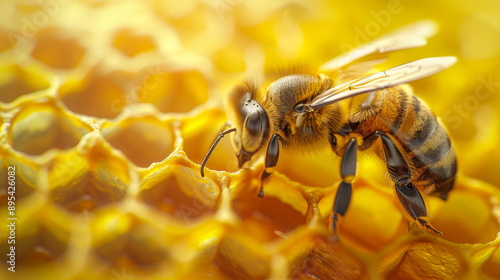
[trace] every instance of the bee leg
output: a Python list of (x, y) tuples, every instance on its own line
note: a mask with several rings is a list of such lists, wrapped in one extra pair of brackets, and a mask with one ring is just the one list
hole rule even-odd
[(437, 235), (441, 235), (441, 233), (432, 226), (429, 221), (423, 199), (420, 193), (416, 187), (412, 183), (408, 183), (408, 185), (403, 185), (396, 183), (396, 191), (397, 195), (403, 206), (410, 216), (419, 223), (423, 227)]
[(423, 199), (419, 191), (411, 182), (411, 169), (393, 141), (384, 133), (376, 130), (375, 135), (381, 138), (385, 155), (385, 159), (388, 169), (390, 175), (395, 184), (396, 193), (402, 205), (411, 218), (417, 222), (423, 227), (437, 235), (442, 234), (434, 228), (429, 222), (425, 204)]
[(348, 208), (351, 199), (352, 187), (351, 183), (354, 178), (356, 173), (357, 151), (357, 143), (355, 139), (351, 139), (346, 148), (342, 159), (341, 168), (341, 173), (342, 181), (338, 187), (334, 202), (333, 209), (332, 219), (331, 224), (331, 228), (332, 234), (331, 241), (336, 242), (338, 241), (337, 232), (337, 226), (339, 222), (339, 217), (337, 215), (344, 216)]
[(265, 168), (261, 176), (261, 184), (258, 195), (259, 197), (263, 197), (264, 195), (263, 190), (263, 186), (264, 182), (271, 174), (272, 170), (276, 165), (278, 161), (279, 155), (279, 138), (278, 134), (273, 134), (269, 142), (265, 160)]

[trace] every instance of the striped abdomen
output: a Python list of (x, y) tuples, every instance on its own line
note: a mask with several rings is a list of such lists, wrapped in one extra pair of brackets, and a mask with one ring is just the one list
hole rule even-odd
[(376, 92), (368, 102), (366, 102), (370, 97), (363, 97), (365, 103), (354, 101), (352, 109), (363, 111), (368, 104), (372, 115), (360, 123), (359, 129), (365, 134), (378, 129), (384, 131), (400, 144), (402, 152), (412, 169), (412, 180), (413, 184), (428, 194), (434, 194), (446, 198), (447, 193), (452, 189), (457, 170), (455, 150), (445, 129), (425, 103), (409, 92), (410, 88), (390, 88)]

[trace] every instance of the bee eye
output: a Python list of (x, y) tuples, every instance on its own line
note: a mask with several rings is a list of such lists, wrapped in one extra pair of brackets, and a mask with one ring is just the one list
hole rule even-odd
[(259, 133), (262, 129), (262, 124), (259, 112), (256, 110), (252, 110), (248, 115), (246, 123), (246, 127), (247, 127), (250, 133), (254, 134)]
[(240, 109), (241, 113), (244, 118), (243, 125), (241, 132), (241, 151), (246, 153), (250, 156), (258, 150), (259, 150), (267, 138), (269, 134), (269, 125), (267, 115), (264, 109), (256, 100), (244, 98), (242, 101)]

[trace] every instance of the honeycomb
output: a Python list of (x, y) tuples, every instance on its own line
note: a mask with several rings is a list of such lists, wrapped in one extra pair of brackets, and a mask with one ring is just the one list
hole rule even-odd
[[(0, 279), (277, 279), (500, 279), (500, 181), (497, 176), (500, 164), (500, 97), (499, 93), (500, 7), (494, 0), (471, 3), (446, 0), (423, 4), (416, 1), (295, 1), (203, 0), (177, 1), (25, 0), (0, 3), (0, 182)], [(277, 168), (265, 186), (265, 198), (257, 198), (262, 161), (257, 159), (249, 169), (239, 170), (229, 137), (222, 140), (207, 165), (206, 178), (199, 175), (200, 162), (227, 119), (222, 100), (234, 85), (282, 65), (324, 61), (395, 28), (428, 17), (439, 23), (440, 31), (425, 47), (394, 54), (388, 63), (394, 65), (427, 56), (456, 55), (460, 63), (441, 74), (412, 83), (418, 96), (425, 100), (446, 125), (458, 151), (459, 172), (456, 184), (446, 202), (434, 197), (426, 197), (431, 223), (444, 234), (441, 239), (422, 231), (404, 219), (382, 165), (369, 156), (360, 156), (351, 204), (339, 228), (340, 243), (328, 242), (328, 220), (339, 179), (339, 159), (333, 153), (299, 156), (282, 152)]]

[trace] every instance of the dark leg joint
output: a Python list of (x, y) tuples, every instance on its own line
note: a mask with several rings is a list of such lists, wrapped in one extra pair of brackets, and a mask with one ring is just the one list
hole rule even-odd
[(331, 231), (332, 235), (330, 237), (330, 241), (334, 242), (338, 242), (337, 227), (338, 222), (339, 224), (339, 219), (338, 215), (343, 217), (347, 211), (350, 202), (352, 191), (352, 187), (351, 183), (341, 182), (339, 186), (335, 197), (333, 209), (333, 213), (331, 219)]
[(400, 152), (397, 147), (394, 143), (391, 138), (384, 133), (380, 131), (376, 131), (374, 136), (378, 136), (382, 140), (386, 163), (388, 168), (389, 173), (393, 180), (393, 181), (403, 185), (410, 183), (411, 179), (411, 170), (403, 156)]
[(338, 215), (344, 216), (347, 211), (348, 207), (350, 203), (352, 191), (352, 187), (351, 182), (353, 181), (356, 174), (357, 152), (357, 143), (355, 139), (350, 139), (352, 140), (348, 143), (343, 156), (341, 166), (341, 171), (342, 181), (339, 186), (336, 194), (333, 207), (333, 211), (331, 223), (331, 230), (332, 232), (331, 241), (336, 242), (338, 241), (337, 232), (337, 224), (339, 221)]
[(406, 185), (396, 184), (396, 192), (398, 197), (402, 203), (404, 208), (410, 215), (415, 221), (419, 217), (426, 217), (427, 215), (425, 204), (421, 195), (419, 191), (410, 183)]
[(341, 175), (344, 182), (348, 182), (348, 183), (352, 182), (353, 178), (356, 173), (357, 153), (357, 144), (355, 139), (351, 139), (344, 153), (341, 165)]
[(262, 198), (264, 196), (263, 187), (264, 181), (268, 179), (271, 174), (271, 170), (276, 166), (279, 158), (279, 137), (277, 134), (273, 134), (269, 142), (265, 160), (265, 168), (261, 176), (261, 184), (259, 189), (258, 196)]
[(421, 218), (417, 218), (417, 222), (418, 222), (428, 230), (432, 232), (437, 235), (442, 235), (442, 233), (434, 228), (429, 222)]
[[(338, 213), (342, 216), (344, 216), (348, 208), (351, 197), (352, 191), (352, 187), (350, 183), (341, 182), (337, 191), (336, 195), (333, 209), (334, 213)], [(335, 216), (334, 218), (335, 222), (337, 219)]]
[(437, 230), (429, 223), (425, 204), (421, 195), (417, 188), (411, 183), (407, 184), (406, 186), (402, 185), (396, 183), (396, 193), (402, 205), (413, 220), (417, 222), (426, 229), (432, 232), (437, 235), (441, 235), (441, 233)]
[(424, 201), (419, 191), (411, 182), (412, 176), (411, 170), (405, 159), (391, 138), (383, 132), (377, 131), (373, 134), (379, 137), (382, 141), (387, 167), (390, 175), (395, 184), (396, 194), (406, 212), (407, 212), (411, 219), (419, 223), (421, 226), (437, 235), (442, 234), (431, 226), (428, 220), (426, 208)]
[(263, 187), (264, 181), (272, 174), (270, 173), (269, 173), (264, 170), (261, 178), (261, 184), (259, 190), (258, 197), (262, 198), (263, 197), (264, 197)]

